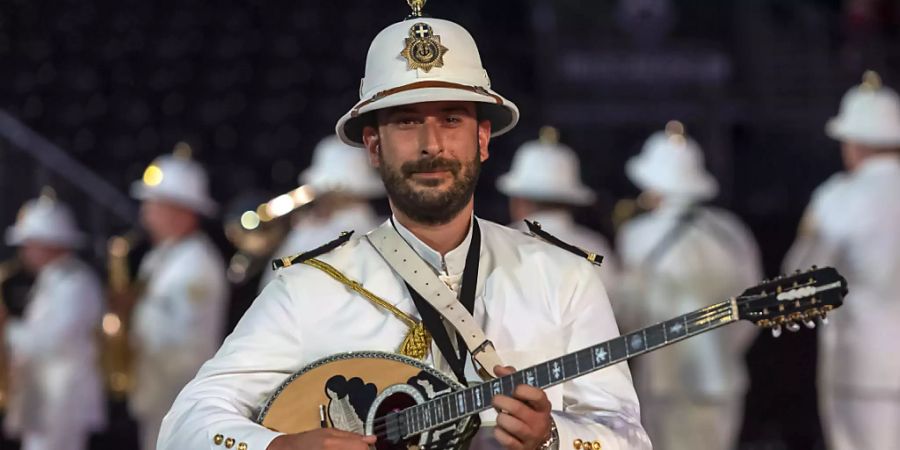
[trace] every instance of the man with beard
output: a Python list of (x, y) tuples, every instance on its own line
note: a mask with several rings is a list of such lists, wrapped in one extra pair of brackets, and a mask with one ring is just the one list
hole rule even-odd
[[(282, 450), (367, 449), (378, 438), (327, 428), (285, 435), (253, 422), (263, 403), (290, 374), (325, 356), (351, 351), (383, 351), (410, 355), (463, 381), (481, 381), (472, 359), (455, 352), (468, 343), (444, 350), (460, 337), (442, 326), (429, 327), (430, 333), (447, 338), (421, 351), (409, 343), (409, 334), (429, 312), (424, 292), (408, 286), (399, 271), (377, 247), (376, 235), (394, 236), (426, 271), (464, 304), (470, 300), (475, 321), (496, 349), (494, 358), (520, 369), (612, 338), (619, 334), (598, 269), (585, 259), (517, 231), (475, 217), (473, 194), (482, 163), (489, 158), (489, 139), (513, 128), (519, 116), (515, 105), (491, 90), (474, 41), (465, 29), (447, 20), (413, 17), (385, 28), (371, 44), (359, 102), (337, 122), (337, 135), (348, 144), (364, 148), (381, 175), (389, 196), (393, 217), (367, 236), (343, 239), (309, 254), (280, 261), (286, 267), (263, 291), (219, 351), (180, 394), (164, 422), (158, 443), (160, 450), (225, 448)], [(484, 427), (475, 437), (473, 448), (535, 449), (539, 448), (646, 449), (651, 447), (639, 420), (639, 407), (626, 364), (619, 364), (543, 391), (528, 385), (518, 385), (513, 396), (493, 396), (494, 410), (481, 414)], [(500, 376), (511, 372), (511, 366), (482, 367)], [(357, 282), (339, 283), (334, 275)], [(484, 357), (487, 351), (474, 351), (474, 358)], [(314, 256), (315, 265), (302, 264)], [(318, 267), (334, 269), (329, 275)], [(369, 302), (375, 296), (384, 302)]]
[(896, 344), (900, 338), (900, 276), (900, 198), (897, 194), (900, 190), (900, 95), (893, 89), (882, 84), (877, 73), (869, 71), (864, 74), (862, 83), (850, 89), (842, 99), (838, 115), (827, 122), (825, 130), (827, 135), (841, 143), (841, 154), (846, 170), (833, 175), (814, 191), (796, 239), (784, 261), (784, 269), (791, 270), (812, 265), (833, 265), (845, 274), (851, 289), (841, 313), (828, 318), (832, 323), (819, 332), (817, 387), (826, 445), (831, 450), (860, 450), (896, 448), (900, 435), (900, 355)]
[(582, 183), (580, 174), (581, 170), (579, 158), (573, 149), (559, 141), (559, 133), (555, 128), (546, 126), (541, 129), (539, 140), (529, 141), (520, 146), (513, 159), (510, 171), (498, 177), (496, 186), (499, 191), (509, 197), (510, 227), (527, 230), (526, 220), (538, 223), (542, 229), (583, 250), (593, 252), (603, 257), (601, 275), (607, 290), (613, 290), (618, 277), (617, 262), (607, 238), (595, 231), (575, 222), (574, 208), (588, 206), (595, 202), (596, 194), (592, 189)]
[[(705, 169), (702, 149), (678, 121), (670, 121), (664, 130), (651, 134), (638, 154), (627, 161), (626, 174), (653, 206), (651, 210), (625, 223), (618, 232), (617, 248), (624, 266), (616, 309), (622, 319), (638, 323), (657, 323), (738, 294), (762, 277), (758, 246), (748, 228), (731, 212), (704, 204), (718, 194), (718, 181)], [(744, 354), (754, 337), (757, 329), (747, 322), (716, 330), (655, 352), (637, 357), (633, 362), (636, 387), (644, 407), (643, 422), (656, 447), (663, 450), (711, 449), (733, 449), (736, 445), (742, 417), (743, 399), (748, 385)]]
[(212, 217), (218, 206), (210, 196), (206, 171), (199, 163), (191, 158), (188, 145), (182, 143), (177, 145), (174, 154), (157, 157), (145, 170), (142, 179), (132, 183), (132, 196), (141, 201), (141, 223), (153, 245), (152, 249), (142, 258), (132, 296), (115, 299), (115, 305), (131, 322), (130, 334), (135, 353), (135, 385), (129, 395), (129, 408), (139, 425), (141, 450), (154, 450), (161, 420), (180, 390), (195, 374), (204, 361), (213, 355), (222, 337), (228, 299), (228, 289), (222, 257), (202, 228), (202, 216)]
[(15, 224), (7, 230), (6, 242), (17, 247), (23, 268), (37, 276), (22, 319), (8, 318), (5, 308), (0, 303), (0, 345), (6, 345), (11, 366), (9, 407), (3, 424), (5, 432), (22, 436), (22, 450), (87, 450), (91, 432), (101, 431), (106, 425), (105, 402), (101, 375), (95, 363), (98, 351), (95, 335), (103, 314), (103, 294), (99, 279), (90, 266), (77, 256), (77, 250), (87, 241), (86, 237), (78, 228), (71, 210), (56, 198), (52, 191), (45, 191), (40, 197), (23, 205)]

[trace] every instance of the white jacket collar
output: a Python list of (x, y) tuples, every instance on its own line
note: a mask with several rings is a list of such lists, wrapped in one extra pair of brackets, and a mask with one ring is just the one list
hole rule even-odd
[[(445, 275), (455, 275), (462, 274), (465, 267), (466, 259), (472, 236), (472, 226), (470, 225), (467, 235), (461, 244), (452, 250), (443, 255), (433, 249), (423, 242), (397, 220), (396, 216), (392, 216), (391, 220), (395, 228), (401, 236), (425, 262), (432, 266), (439, 273)], [(472, 220), (476, 220), (473, 215)]]
[(853, 175), (866, 177), (872, 174), (896, 172), (900, 168), (900, 157), (893, 155), (884, 155), (871, 157), (862, 162)]

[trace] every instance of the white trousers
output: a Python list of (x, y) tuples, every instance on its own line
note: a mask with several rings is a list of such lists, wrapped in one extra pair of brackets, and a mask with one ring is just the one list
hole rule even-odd
[(655, 450), (733, 450), (736, 446), (742, 419), (743, 401), (741, 397), (715, 399), (695, 399), (687, 397), (675, 398), (671, 397), (657, 398), (650, 396), (641, 399), (642, 421)]
[(820, 394), (820, 403), (823, 429), (828, 450), (885, 450), (900, 447), (900, 392), (874, 393), (855, 393), (851, 391), (826, 390)]

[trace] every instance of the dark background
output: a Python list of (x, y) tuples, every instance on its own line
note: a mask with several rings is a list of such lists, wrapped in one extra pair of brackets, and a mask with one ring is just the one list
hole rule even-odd
[[(514, 150), (547, 123), (559, 127), (564, 141), (580, 152), (584, 180), (601, 194), (597, 204), (578, 212), (579, 220), (614, 237), (609, 214), (616, 200), (637, 194), (623, 174), (624, 161), (637, 152), (648, 134), (679, 118), (705, 149), (708, 166), (724, 187), (716, 203), (734, 210), (749, 224), (760, 243), (768, 275), (775, 275), (812, 189), (840, 167), (838, 144), (823, 136), (824, 121), (836, 113), (841, 95), (868, 69), (879, 70), (887, 85), (900, 86), (900, 3), (890, 0), (731, 0), (514, 1), (432, 0), (425, 8), (431, 15), (459, 22), (473, 33), (495, 89), (518, 104), (523, 114), (518, 128), (491, 143), (491, 159), (485, 166), (476, 207), (479, 216), (506, 223), (506, 201), (492, 186), (497, 176), (507, 170)], [(82, 225), (92, 233), (94, 246), (85, 254), (102, 268), (106, 237), (133, 226), (137, 206), (125, 197), (129, 185), (153, 158), (184, 139), (211, 171), (214, 197), (223, 202), (254, 186), (280, 193), (293, 188), (317, 141), (333, 131), (335, 120), (356, 102), (368, 43), (379, 30), (409, 13), (401, 0), (293, 1), (1, 0), (0, 5), (0, 109), (18, 122), (0, 121), (0, 223), (11, 224), (20, 205), (46, 185), (54, 186), (62, 199), (74, 205)], [(805, 332), (774, 339), (762, 335), (748, 355), (752, 376), (741, 449), (821, 449), (814, 385), (815, 333)], [(130, 424), (116, 404), (113, 431), (97, 439), (94, 448), (133, 448)]]

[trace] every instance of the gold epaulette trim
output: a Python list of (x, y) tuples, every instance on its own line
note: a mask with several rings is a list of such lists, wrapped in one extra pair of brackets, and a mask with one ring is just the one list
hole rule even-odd
[(422, 322), (402, 311), (390, 303), (364, 288), (361, 283), (348, 278), (333, 266), (314, 258), (303, 261), (302, 263), (320, 270), (353, 291), (359, 294), (374, 304), (386, 310), (403, 322), (409, 327), (409, 331), (398, 349), (397, 353), (420, 360), (426, 357), (431, 348), (431, 337), (425, 328)]

